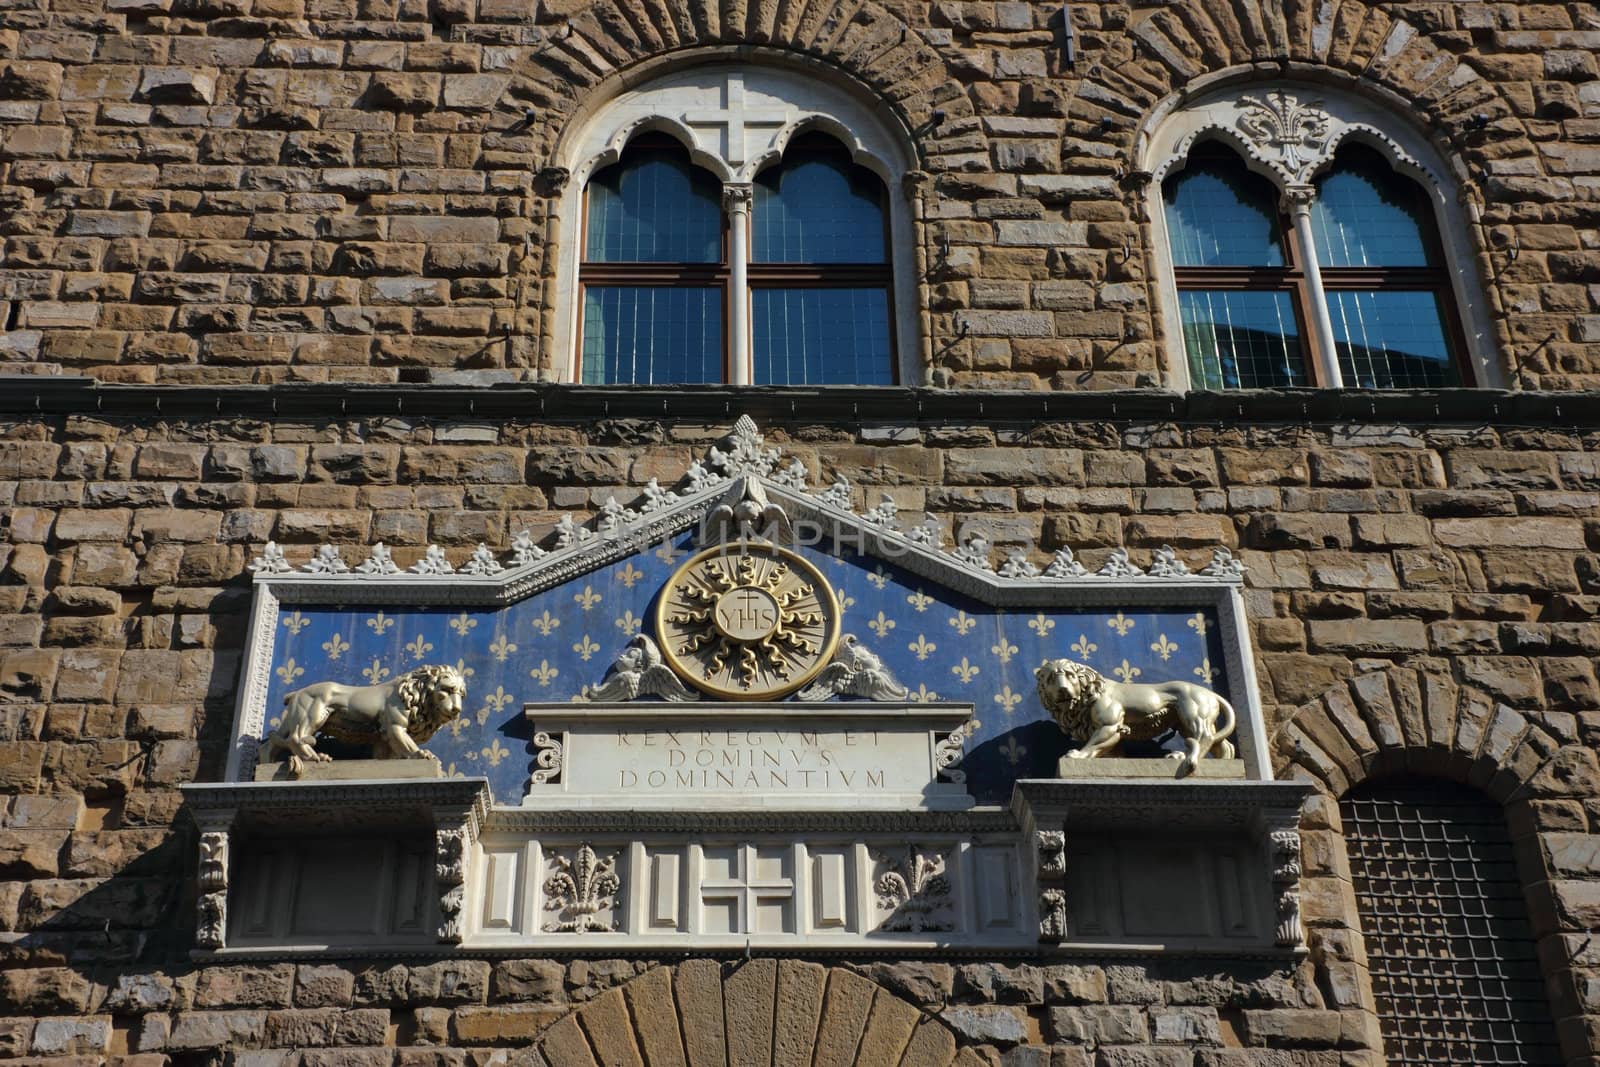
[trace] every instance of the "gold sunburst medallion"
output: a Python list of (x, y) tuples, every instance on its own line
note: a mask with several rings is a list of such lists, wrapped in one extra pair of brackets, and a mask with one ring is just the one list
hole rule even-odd
[(685, 682), (720, 699), (774, 699), (791, 693), (810, 681), (832, 658), (839, 640), (840, 611), (835, 594), (820, 571), (796, 553), (762, 542), (738, 541), (708, 549), (687, 560), (670, 578), (657, 603), (656, 630), (666, 662)]

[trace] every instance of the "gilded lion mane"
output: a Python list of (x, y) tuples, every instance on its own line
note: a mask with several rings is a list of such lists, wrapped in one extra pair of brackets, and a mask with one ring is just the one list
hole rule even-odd
[[(1076, 738), (1085, 738), (1093, 728), (1089, 720), (1089, 711), (1104, 689), (1107, 680), (1092, 668), (1069, 659), (1063, 658), (1046, 661), (1035, 673), (1041, 703), (1065, 733)], [(1075, 692), (1062, 691), (1055, 683), (1056, 676), (1063, 674), (1075, 683)]]

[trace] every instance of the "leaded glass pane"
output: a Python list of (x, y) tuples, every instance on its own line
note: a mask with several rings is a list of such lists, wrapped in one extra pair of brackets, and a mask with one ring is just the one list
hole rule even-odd
[(1347, 795), (1340, 805), (1351, 876), (1388, 1067), (1432, 1067), (1445, 1064), (1542, 1065), (1561, 1063), (1540, 966), (1503, 813), (1475, 792), (1449, 783), (1419, 780), (1363, 786)]
[(1175, 267), (1251, 266), (1282, 267), (1285, 261), (1279, 229), (1275, 190), (1268, 181), (1252, 173), (1231, 153), (1213, 151), (1194, 155), (1182, 171), (1165, 182), (1163, 192), (1166, 223)]
[(1347, 149), (1339, 153), (1334, 169), (1318, 179), (1310, 216), (1319, 265), (1324, 268), (1363, 267), (1424, 267), (1434, 265), (1432, 209), (1418, 185), (1396, 173), (1377, 154), (1367, 149)]
[(829, 152), (789, 158), (760, 174), (754, 184), (752, 212), (753, 262), (824, 264), (885, 262), (882, 182), (873, 174), (851, 164), (842, 153)]
[(1305, 358), (1290, 295), (1285, 291), (1191, 290), (1179, 292), (1182, 327), (1193, 389), (1272, 388), (1305, 384)]
[(723, 374), (722, 288), (588, 286), (585, 290), (581, 358), (583, 382), (590, 384), (645, 384), (721, 382)]
[(1455, 386), (1461, 383), (1447, 342), (1443, 311), (1435, 291), (1377, 291), (1329, 290), (1327, 297), (1341, 372), (1346, 385), (1367, 388), (1422, 388)]
[(720, 184), (714, 176), (693, 166), (682, 151), (649, 148), (629, 151), (623, 161), (596, 174), (589, 184), (586, 259), (591, 262), (652, 262), (715, 263), (721, 260), (721, 225)]
[(809, 384), (893, 384), (893, 364), (890, 346), (888, 293), (883, 289), (839, 288), (757, 289), (752, 291), (753, 375), (756, 384), (794, 385)]

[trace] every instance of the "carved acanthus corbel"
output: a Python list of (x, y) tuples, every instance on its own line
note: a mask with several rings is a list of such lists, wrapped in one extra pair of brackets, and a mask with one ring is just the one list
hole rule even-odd
[(438, 941), (447, 944), (460, 944), (464, 939), (465, 882), (471, 847), (477, 837), (478, 813), (473, 807), (445, 807), (435, 811), (435, 877), (439, 903)]
[(1300, 882), (1302, 873), (1301, 858), (1300, 813), (1298, 809), (1270, 809), (1262, 813), (1261, 821), (1264, 832), (1275, 911), (1274, 943), (1281, 947), (1299, 947), (1304, 943), (1305, 937), (1301, 914)]

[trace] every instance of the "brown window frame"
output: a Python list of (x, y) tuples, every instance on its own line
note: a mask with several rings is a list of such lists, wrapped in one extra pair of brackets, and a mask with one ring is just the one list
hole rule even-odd
[[(1280, 201), (1274, 205), (1278, 237), (1286, 261), (1283, 267), (1244, 266), (1194, 267), (1172, 266), (1175, 290), (1289, 291), (1305, 362), (1306, 381), (1314, 388), (1330, 387), (1322, 367), (1337, 363), (1337, 353), (1325, 353), (1317, 330), (1311, 326), (1312, 299), (1303, 264), (1308, 261), (1299, 232)], [(1324, 293), (1368, 290), (1433, 292), (1439, 301), (1451, 360), (1463, 388), (1477, 384), (1467, 354), (1466, 338), (1440, 233), (1440, 223), (1430, 201), (1427, 205), (1434, 223), (1425, 236), (1430, 256), (1438, 266), (1391, 268), (1369, 267), (1318, 267)], [(1209, 150), (1230, 155), (1243, 168), (1246, 162), (1229, 145), (1214, 141), (1199, 144), (1183, 163), (1185, 167)], [(1169, 263), (1172, 257), (1171, 234), (1167, 234)], [(1181, 177), (1182, 167), (1170, 176)], [(1162, 190), (1162, 204), (1165, 211), (1166, 195)], [(1181, 355), (1188, 361), (1186, 345)]]
[[(719, 205), (721, 221), (720, 253), (718, 263), (597, 262), (586, 259), (590, 218), (590, 186), (586, 182), (581, 199), (574, 369), (574, 380), (582, 383), (585, 297), (588, 288), (649, 287), (674, 288), (715, 288), (721, 291), (722, 325), (721, 384), (732, 380), (731, 300), (742, 297), (732, 292), (731, 234), (730, 213)], [(756, 289), (883, 288), (888, 306), (888, 345), (892, 385), (900, 383), (891, 224), (887, 185), (877, 174), (871, 175), (883, 189), (882, 215), (884, 259), (881, 263), (800, 264), (754, 261), (754, 204), (746, 217), (746, 246), (752, 257), (746, 265), (746, 324), (751, 336), (746, 339), (753, 352), (753, 295)], [(809, 155), (834, 151), (850, 166), (856, 166), (845, 146), (824, 134), (813, 138), (798, 138), (787, 147), (783, 156), (762, 170), (782, 165), (796, 145)], [(626, 148), (687, 150), (677, 139), (663, 133), (647, 133), (631, 140)]]

